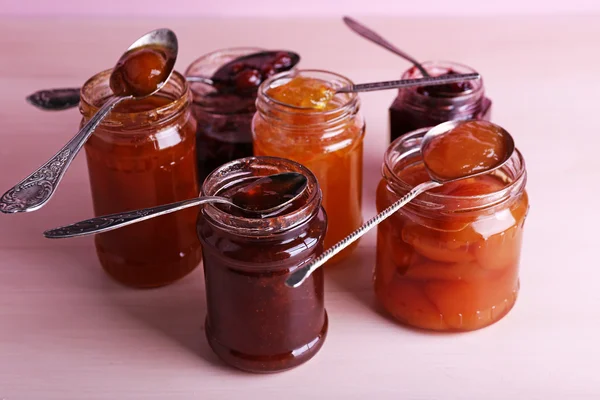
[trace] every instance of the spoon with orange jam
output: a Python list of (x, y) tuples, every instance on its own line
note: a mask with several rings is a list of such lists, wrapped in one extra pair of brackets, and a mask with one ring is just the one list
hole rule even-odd
[(7, 192), (0, 199), (0, 211), (6, 213), (28, 212), (37, 210), (47, 203), (55, 191), (67, 169), (81, 148), (105, 117), (120, 103), (126, 100), (136, 100), (150, 96), (157, 92), (165, 85), (172, 73), (178, 52), (178, 42), (175, 33), (168, 29), (159, 29), (148, 33), (137, 40), (129, 48), (119, 59), (110, 76), (110, 87), (114, 95), (108, 99), (89, 121), (83, 126), (75, 136), (48, 161), (30, 175)]
[(433, 77), (427, 77), (415, 79), (408, 79), (357, 84), (350, 85), (336, 88), (326, 81), (314, 78), (300, 76), (296, 76), (278, 85), (273, 85), (267, 89), (267, 94), (272, 98), (288, 106), (310, 109), (325, 110), (336, 94), (341, 93), (366, 92), (411, 87), (444, 85), (472, 80), (480, 79), (479, 73), (470, 73), (468, 74), (456, 74)]
[(109, 231), (198, 205), (209, 203), (216, 203), (231, 207), (241, 212), (234, 215), (246, 218), (267, 218), (280, 214), (300, 197), (306, 188), (308, 183), (306, 176), (293, 172), (288, 172), (260, 177), (225, 196), (205, 196), (149, 208), (97, 217), (43, 232), (46, 238), (65, 238), (90, 235)]
[(470, 120), (468, 121), (449, 121), (436, 126), (428, 131), (422, 139), (420, 149), (424, 166), (431, 180), (418, 185), (401, 198), (305, 266), (293, 272), (286, 281), (286, 285), (293, 287), (298, 287), (318, 268), (345, 248), (381, 222), (389, 217), (413, 199), (424, 192), (449, 183), (490, 173), (502, 167), (511, 157), (515, 149), (514, 140), (508, 132), (499, 126), (487, 121)]

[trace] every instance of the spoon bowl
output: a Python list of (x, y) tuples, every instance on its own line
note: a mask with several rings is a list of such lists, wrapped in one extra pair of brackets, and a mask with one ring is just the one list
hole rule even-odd
[(425, 164), (425, 168), (432, 179), (416, 186), (401, 198), (346, 237), (327, 250), (311, 262), (293, 272), (286, 281), (286, 285), (290, 287), (298, 287), (318, 268), (381, 222), (389, 217), (413, 199), (422, 193), (453, 181), (472, 178), (484, 174), (488, 174), (502, 167), (511, 157), (515, 150), (514, 141), (510, 134), (502, 128), (489, 122), (473, 121), (449, 121), (436, 126), (426, 133), (421, 143), (421, 151), (424, 161), (427, 157), (427, 153), (431, 151), (437, 140), (451, 134), (467, 124), (487, 123), (497, 133), (503, 145), (503, 154), (495, 159), (493, 163), (489, 165), (484, 169), (480, 169), (469, 172), (459, 177), (446, 178)]
[[(112, 74), (126, 73), (114, 78), (123, 84), (123, 78), (128, 79), (129, 72), (141, 73), (137, 67), (132, 72), (129, 65), (124, 62), (124, 56), (131, 57), (137, 49), (144, 49), (151, 45), (155, 49), (160, 49), (165, 58), (158, 80), (153, 71), (146, 71), (146, 75), (151, 77), (148, 82), (155, 85), (142, 91), (128, 92), (128, 85), (115, 96), (110, 98), (67, 144), (60, 149), (52, 158), (35, 171), (4, 194), (0, 199), (0, 212), (7, 213), (29, 212), (37, 210), (46, 204), (54, 193), (66, 171), (81, 148), (105, 117), (120, 103), (125, 100), (148, 96), (158, 91), (163, 87), (171, 73), (176, 60), (178, 47), (175, 33), (168, 29), (159, 29), (148, 33), (136, 41), (118, 61)], [(144, 67), (143, 63), (139, 66)]]
[(220, 204), (236, 208), (247, 214), (260, 218), (265, 218), (283, 210), (290, 205), (302, 195), (308, 184), (308, 179), (303, 174), (291, 172), (266, 176), (255, 180), (234, 193), (231, 198), (219, 196), (205, 196), (149, 208), (97, 217), (43, 232), (45, 237), (55, 239), (90, 235), (109, 231), (198, 205), (209, 203)]

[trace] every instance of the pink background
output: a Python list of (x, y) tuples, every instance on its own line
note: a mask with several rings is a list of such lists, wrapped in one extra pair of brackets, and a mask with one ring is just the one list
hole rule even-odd
[(345, 14), (362, 15), (439, 15), (506, 14), (574, 14), (593, 12), (600, 12), (600, 0), (505, 0), (501, 1), (479, 0), (433, 0), (420, 2), (403, 0), (344, 0), (340, 1), (324, 0), (180, 0), (93, 0), (1, 0), (0, 15), (86, 15), (109, 16), (129, 15), (142, 16), (188, 16), (192, 15), (205, 16), (324, 16)]

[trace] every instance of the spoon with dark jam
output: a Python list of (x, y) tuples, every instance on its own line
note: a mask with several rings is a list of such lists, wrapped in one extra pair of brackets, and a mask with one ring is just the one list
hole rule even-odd
[[(256, 90), (261, 83), (272, 75), (294, 68), (300, 60), (300, 56), (295, 52), (279, 50), (281, 51), (263, 51), (239, 57), (221, 66), (211, 77), (193, 76), (187, 76), (186, 80), (193, 83), (198, 82), (213, 86), (221, 92), (228, 93), (236, 92), (240, 94), (251, 93)], [(29, 103), (40, 109), (56, 111), (68, 109), (77, 106), (80, 100), (80, 88), (63, 88), (59, 89), (41, 90), (29, 95), (26, 99)], [(149, 48), (147, 54), (137, 56), (136, 60), (143, 62), (155, 63), (156, 67), (160, 65), (160, 58), (153, 57)], [(158, 79), (158, 76), (154, 75), (150, 77), (142, 77), (142, 79)]]
[(431, 179), (416, 186), (401, 198), (309, 263), (293, 272), (286, 281), (286, 285), (293, 287), (299, 287), (309, 275), (330, 259), (381, 222), (389, 217), (413, 199), (424, 192), (449, 183), (490, 173), (500, 168), (510, 159), (514, 152), (515, 146), (513, 139), (507, 131), (491, 122), (474, 120), (467, 121), (449, 121), (436, 126), (428, 131), (422, 139), (420, 149), (424, 166)]
[(148, 33), (132, 44), (129, 48), (120, 58), (114, 68), (110, 78), (110, 86), (115, 96), (109, 97), (95, 114), (63, 148), (38, 169), (3, 195), (0, 201), (0, 211), (6, 213), (29, 212), (41, 208), (52, 196), (64, 174), (83, 145), (106, 116), (120, 103), (126, 100), (134, 100), (147, 97), (157, 92), (164, 86), (171, 74), (177, 57), (178, 45), (176, 34), (168, 29), (159, 29)]
[(160, 216), (195, 206), (208, 203), (215, 203), (219, 204), (232, 215), (247, 218), (265, 218), (274, 216), (282, 213), (302, 195), (308, 184), (308, 179), (300, 173), (289, 172), (260, 177), (247, 184), (236, 187), (233, 191), (229, 191), (220, 196), (205, 196), (149, 208), (93, 218), (44, 232), (44, 236), (48, 238), (66, 238), (100, 233), (109, 231)]

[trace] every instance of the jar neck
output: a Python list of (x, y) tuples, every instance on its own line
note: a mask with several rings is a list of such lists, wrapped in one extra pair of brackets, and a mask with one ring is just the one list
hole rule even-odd
[[(481, 80), (470, 81), (472, 89), (466, 92), (458, 94), (454, 96), (436, 96), (424, 94), (419, 88), (409, 88), (399, 89), (398, 97), (402, 102), (405, 107), (415, 113), (426, 114), (437, 119), (456, 119), (467, 118), (472, 115), (477, 114), (483, 107), (483, 101), (485, 97), (483, 81)], [(477, 72), (475, 70), (467, 66), (451, 62), (441, 61), (429, 61), (422, 64), (431, 76), (435, 76), (442, 75), (451, 71), (462, 74)], [(422, 73), (415, 67), (413, 67), (403, 73), (402, 79), (417, 79), (423, 77)]]
[(280, 215), (266, 218), (246, 218), (231, 214), (226, 209), (211, 205), (204, 206), (201, 213), (209, 223), (230, 234), (238, 236), (265, 237), (290, 231), (304, 224), (317, 214), (320, 208), (322, 197), (316, 178), (309, 169), (293, 161), (276, 157), (248, 157), (230, 162), (219, 167), (208, 176), (202, 185), (202, 194), (206, 196), (213, 196), (218, 195), (227, 189), (253, 178), (286, 172), (295, 172), (300, 173), (307, 177), (308, 184), (301, 196), (300, 205)]
[[(155, 131), (178, 123), (182, 117), (187, 118), (192, 98), (186, 79), (179, 73), (175, 71), (162, 89), (150, 98), (137, 100), (128, 100), (115, 108), (102, 122), (100, 126), (103, 130), (123, 133), (142, 132), (149, 130)], [(81, 98), (79, 108), (84, 120), (89, 120), (107, 100), (113, 96), (109, 84), (109, 80), (112, 70), (106, 70), (90, 78), (81, 89)], [(139, 109), (135, 102), (147, 101), (149, 105), (152, 97), (160, 100), (155, 107), (150, 106)]]
[(338, 93), (331, 102), (336, 107), (325, 111), (290, 106), (282, 103), (270, 97), (268, 93), (269, 88), (283, 84), (297, 76), (319, 79), (326, 82), (336, 89), (353, 84), (349, 79), (331, 72), (318, 70), (294, 70), (278, 74), (270, 78), (260, 86), (256, 103), (257, 113), (266, 123), (283, 131), (288, 131), (298, 134), (326, 136), (333, 136), (344, 131), (348, 125), (359, 115), (360, 107), (360, 101), (356, 93)]
[[(525, 162), (520, 152), (515, 149), (513, 155), (503, 167), (496, 172), (496, 176), (504, 182), (505, 186), (500, 190), (487, 194), (471, 196), (452, 196), (430, 192), (425, 192), (405, 206), (417, 212), (430, 212), (444, 214), (492, 211), (506, 205), (520, 196), (524, 191), (527, 178)], [(382, 174), (388, 185), (398, 196), (403, 196), (414, 187), (398, 177), (404, 168), (413, 167), (423, 161), (420, 152), (421, 139), (430, 128), (424, 128), (409, 133), (395, 140), (388, 148), (385, 154), (382, 169)]]

